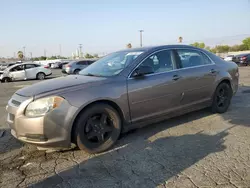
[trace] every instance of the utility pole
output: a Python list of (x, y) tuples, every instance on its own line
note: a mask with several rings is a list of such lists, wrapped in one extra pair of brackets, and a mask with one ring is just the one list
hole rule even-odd
[(79, 44), (79, 57), (82, 57), (82, 44)]
[(59, 55), (61, 58), (61, 44), (59, 44)]
[(142, 33), (145, 31), (143, 30), (139, 30), (140, 34), (140, 45), (142, 48)]
[(32, 59), (32, 52), (28, 52), (30, 53), (30, 59)]
[(44, 49), (44, 57), (46, 57), (46, 49)]
[(26, 55), (25, 51), (26, 47), (24, 45), (23, 50), (23, 52), (24, 60)]

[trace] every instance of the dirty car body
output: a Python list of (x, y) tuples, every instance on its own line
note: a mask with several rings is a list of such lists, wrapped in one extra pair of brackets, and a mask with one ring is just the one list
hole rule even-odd
[[(11, 129), (12, 135), (18, 139), (25, 142), (35, 144), (41, 147), (70, 147), (72, 142), (75, 142), (74, 134), (76, 123), (93, 105), (106, 104), (112, 107), (117, 113), (121, 121), (121, 131), (125, 131), (163, 120), (164, 119), (207, 107), (212, 105), (216, 89), (221, 83), (228, 84), (233, 94), (235, 94), (238, 88), (238, 79), (239, 75), (237, 65), (232, 62), (226, 62), (215, 55), (202, 49), (184, 45), (166, 45), (166, 46), (132, 49), (117, 52), (101, 59), (80, 72), (79, 75), (72, 75), (42, 82), (19, 90), (11, 97), (6, 108), (8, 113), (7, 121)], [(39, 110), (43, 112), (43, 109), (27, 111), (35, 102), (38, 102), (37, 106), (47, 103), (52, 103), (57, 107), (40, 114), (36, 114)], [(109, 57), (120, 57), (116, 54), (125, 54), (126, 60), (117, 58), (113, 59)], [(106, 66), (109, 71), (102, 72)], [(102, 68), (102, 63), (107, 63)], [(47, 102), (50, 100), (54, 102)]]

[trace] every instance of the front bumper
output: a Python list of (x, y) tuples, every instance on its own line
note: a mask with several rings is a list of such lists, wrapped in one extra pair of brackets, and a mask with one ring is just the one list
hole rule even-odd
[(14, 94), (8, 103), (6, 109), (8, 113), (7, 122), (11, 130), (12, 135), (19, 140), (25, 142), (29, 143), (34, 144), (40, 147), (63, 148), (69, 148), (71, 145), (71, 130), (73, 122), (73, 118), (77, 111), (76, 107), (70, 105), (66, 100), (62, 103), (60, 107), (46, 114), (45, 116), (32, 118), (26, 117), (24, 114), (25, 109), (29, 103), (34, 100), (31, 98), (25, 97)]

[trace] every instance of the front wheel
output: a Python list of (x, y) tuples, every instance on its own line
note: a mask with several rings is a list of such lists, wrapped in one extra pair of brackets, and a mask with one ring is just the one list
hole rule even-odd
[(81, 113), (75, 124), (74, 134), (74, 138), (77, 145), (81, 150), (85, 150), (89, 153), (97, 153), (102, 152), (108, 149), (116, 142), (119, 137), (121, 130), (122, 125), (121, 124), (121, 119), (118, 113), (114, 108), (109, 105), (105, 104), (97, 104), (88, 108)]
[(229, 84), (227, 83), (221, 83), (216, 89), (216, 90), (213, 97), (212, 108), (212, 112), (217, 113), (223, 113), (227, 111), (230, 105), (232, 96), (232, 90)]
[(6, 77), (2, 79), (1, 82), (5, 83), (10, 82), (11, 82), (11, 79), (8, 77)]

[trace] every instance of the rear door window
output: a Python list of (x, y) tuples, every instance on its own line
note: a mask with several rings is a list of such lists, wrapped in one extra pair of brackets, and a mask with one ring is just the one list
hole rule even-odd
[(201, 52), (195, 50), (189, 49), (180, 49), (176, 51), (179, 57), (178, 58), (180, 61), (180, 68), (186, 68), (195, 67), (199, 66), (212, 64), (212, 62), (206, 55)]
[(76, 65), (88, 65), (88, 61), (80, 61), (76, 63), (78, 64)]
[(37, 67), (33, 64), (26, 64), (25, 67), (25, 69), (31, 69)]

